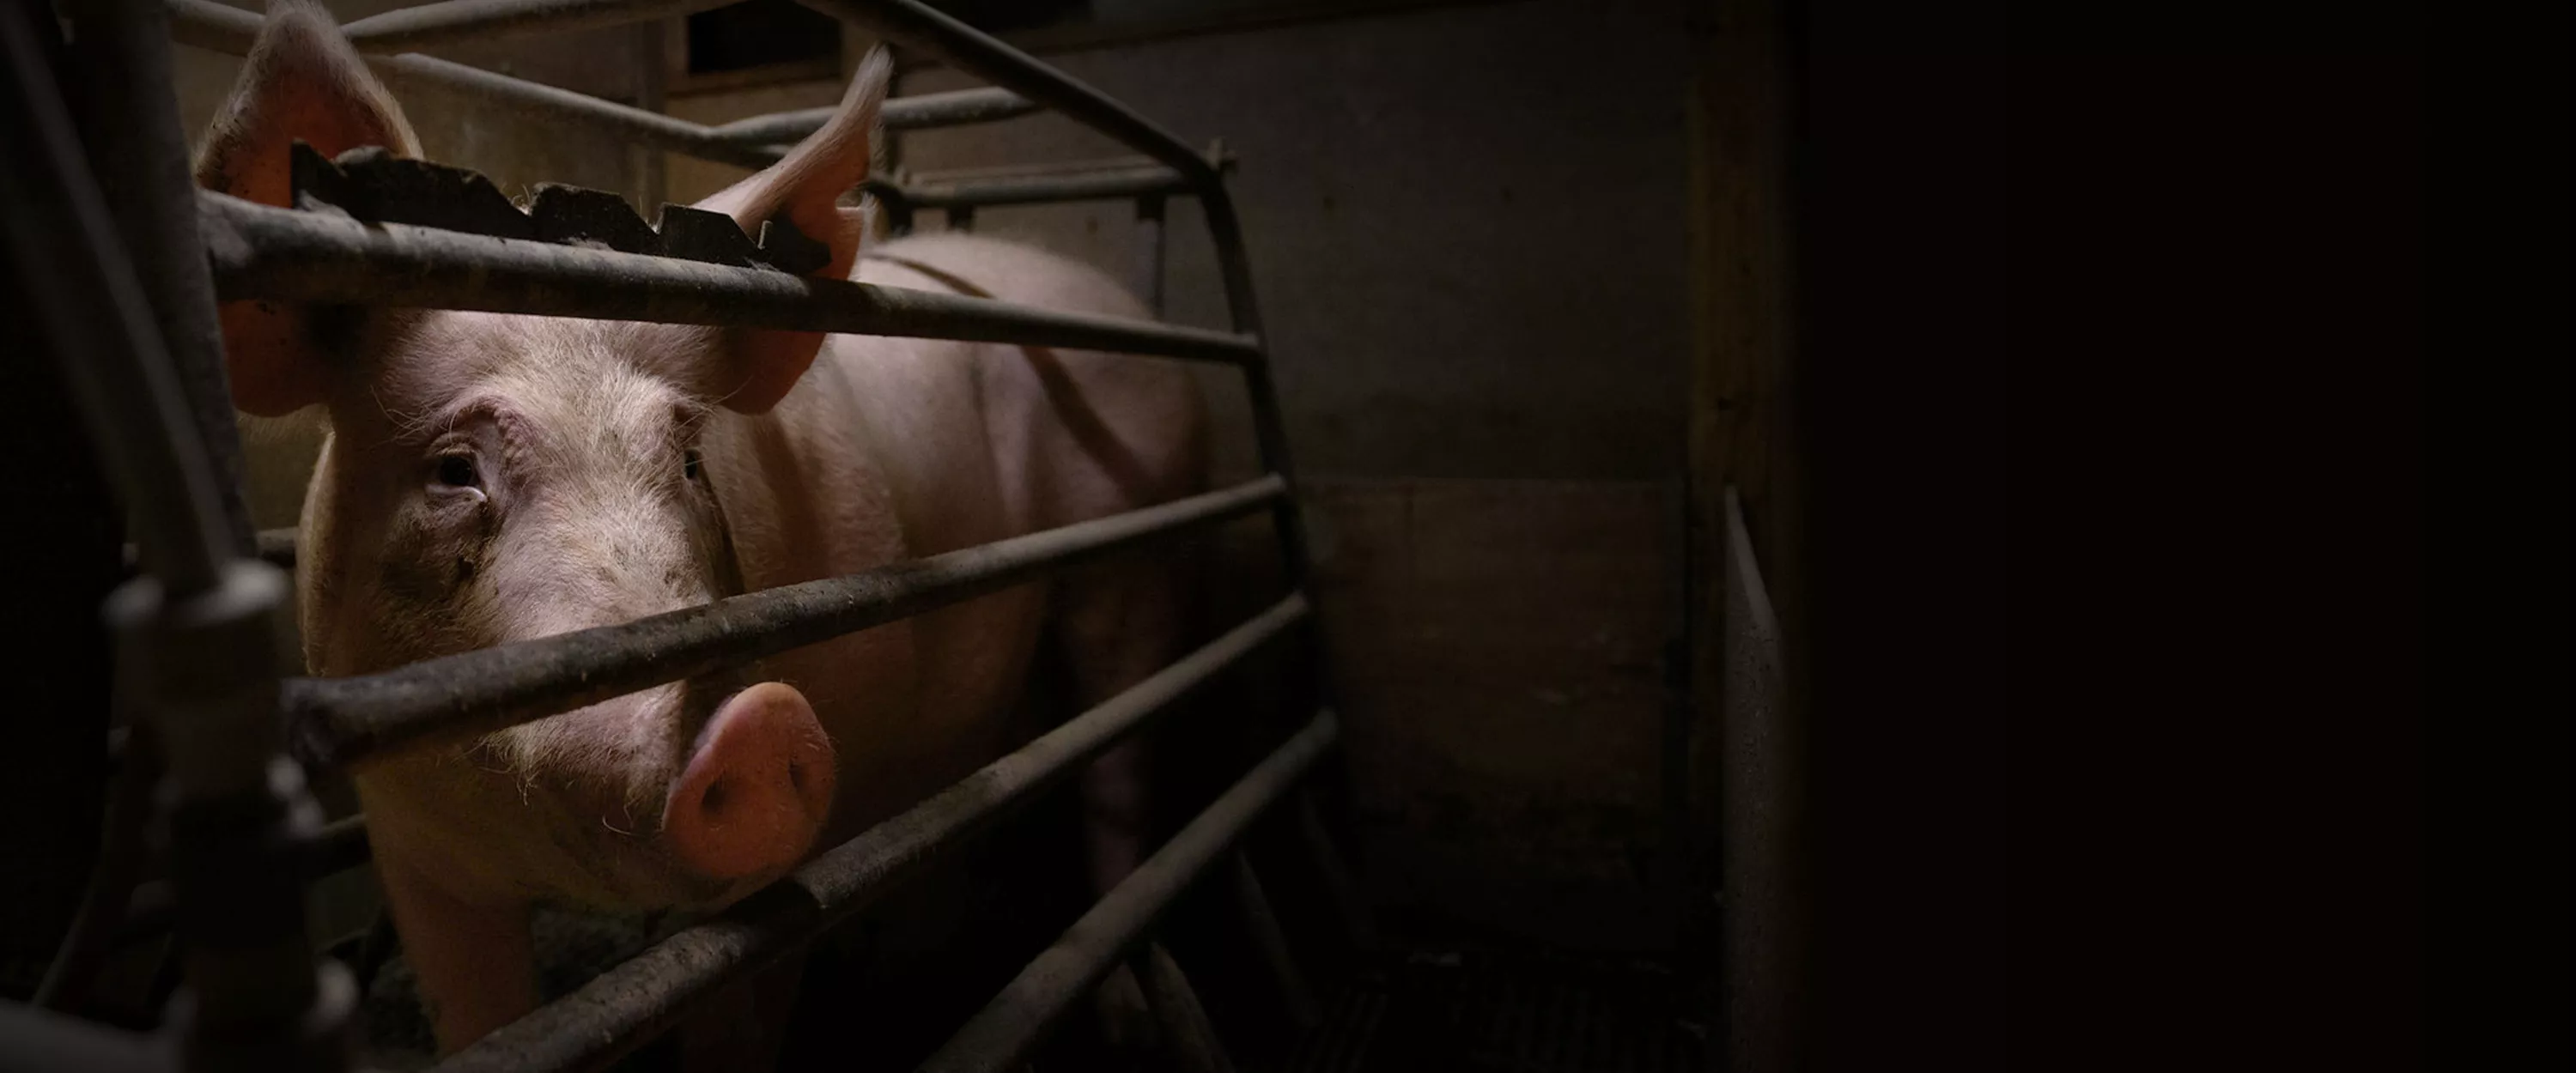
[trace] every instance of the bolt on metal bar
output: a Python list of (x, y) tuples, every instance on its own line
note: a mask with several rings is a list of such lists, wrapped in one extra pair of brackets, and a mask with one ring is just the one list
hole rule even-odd
[(918, 1069), (923, 1073), (1015, 1070), (1056, 1021), (1134, 945), (1164, 908), (1234, 842), (1249, 824), (1292, 787), (1335, 739), (1339, 726), (1333, 711), (1325, 709), (1182, 829), (1087, 912)]
[(804, 5), (862, 27), (887, 40), (925, 53), (979, 78), (1059, 112), (1174, 169), (1203, 191), (1222, 182), (1217, 167), (1179, 138), (1118, 101), (953, 18), (914, 0), (797, 0)]
[(432, 734), (478, 732), (521, 723), (735, 663), (783, 652), (1018, 584), (1049, 570), (1191, 527), (1210, 524), (1267, 506), (1283, 493), (1278, 479), (1267, 477), (1171, 503), (835, 578), (779, 587), (629, 622), (441, 657), (365, 677), (288, 680), (284, 699), (297, 755), (313, 765), (334, 766)]
[(522, 240), (503, 239), (400, 224), (367, 224), (340, 216), (270, 207), (205, 190), (200, 195), (207, 246), (220, 298), (382, 305), (393, 295), (405, 306), (958, 340), (1087, 349), (1221, 362), (1256, 361), (1261, 351), (1256, 341), (1224, 333), (1113, 317), (1035, 309), (986, 299)]
[(1188, 693), (1310, 615), (1303, 596), (1292, 596), (1189, 655), (924, 801), (810, 861), (785, 878), (704, 923), (681, 930), (566, 996), (493, 1033), (435, 1067), (438, 1073), (561, 1073), (601, 1069), (677, 1022), (692, 1002), (787, 955), (1056, 784)]
[(362, 51), (390, 52), (494, 40), (524, 35), (611, 27), (686, 15), (729, 5), (739, 0), (445, 0), (441, 2), (400, 8), (355, 20), (342, 27), (344, 35)]
[[(880, 123), (889, 132), (960, 126), (1008, 119), (1041, 111), (1041, 106), (1005, 89), (981, 87), (962, 90), (889, 98), (881, 108)], [(711, 127), (712, 135), (729, 141), (754, 146), (797, 142), (820, 128), (839, 110), (834, 105), (751, 117)]]

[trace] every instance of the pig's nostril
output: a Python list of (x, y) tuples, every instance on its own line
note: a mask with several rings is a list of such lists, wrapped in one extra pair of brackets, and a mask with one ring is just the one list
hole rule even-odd
[(762, 683), (730, 698), (710, 721), (686, 767), (666, 801), (663, 836), (675, 859), (691, 870), (711, 878), (731, 880), (773, 871), (796, 863), (810, 847), (830, 807), (834, 778), (830, 744), (801, 693), (780, 683)]

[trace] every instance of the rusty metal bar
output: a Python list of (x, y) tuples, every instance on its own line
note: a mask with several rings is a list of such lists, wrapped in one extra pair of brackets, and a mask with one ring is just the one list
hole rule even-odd
[(923, 1073), (1015, 1070), (1055, 1022), (1133, 946), (1163, 909), (1216, 859), (1268, 806), (1290, 790), (1335, 739), (1339, 725), (1331, 710), (1322, 710), (1302, 729), (1216, 800), (1095, 905), (1026, 968), (919, 1069)]
[(795, 950), (1064, 778), (1177, 700), (1309, 615), (1305, 599), (1293, 596), (1130, 688), (915, 806), (805, 864), (786, 878), (737, 904), (714, 920), (682, 930), (582, 986), (579, 990), (500, 1029), (436, 1066), (437, 1073), (554, 1073), (601, 1069), (676, 1023), (692, 1002), (738, 980)]
[(334, 766), (435, 733), (481, 732), (550, 715), (739, 662), (798, 648), (1024, 582), (1046, 571), (1189, 528), (1216, 522), (1268, 506), (1284, 492), (1276, 477), (1267, 477), (1171, 503), (835, 578), (774, 588), (629, 622), (441, 657), (365, 677), (288, 680), (283, 698), (297, 754), (311, 765)]
[[(888, 98), (879, 114), (882, 127), (889, 131), (931, 129), (998, 121), (1041, 111), (1041, 106), (1005, 89), (985, 87), (953, 91)], [(758, 146), (797, 142), (817, 130), (838, 111), (835, 105), (756, 116), (711, 127), (714, 136), (740, 144)]]
[(368, 224), (339, 216), (264, 206), (210, 191), (200, 194), (208, 250), (223, 300), (262, 299), (385, 305), (390, 294), (409, 306), (530, 314), (915, 337), (1088, 349), (1222, 362), (1257, 362), (1261, 351), (1255, 340), (1223, 333), (1113, 317), (1042, 310), (992, 300), (522, 240), (503, 239), (400, 224)]
[(394, 52), (544, 33), (601, 28), (674, 17), (731, 5), (739, 0), (446, 0), (440, 2), (401, 8), (354, 20), (342, 27), (343, 33), (363, 52)]
[(884, 39), (914, 49), (1060, 113), (1174, 169), (1200, 190), (1221, 186), (1218, 168), (1181, 139), (1114, 99), (953, 18), (914, 0), (797, 0), (807, 6), (862, 27)]

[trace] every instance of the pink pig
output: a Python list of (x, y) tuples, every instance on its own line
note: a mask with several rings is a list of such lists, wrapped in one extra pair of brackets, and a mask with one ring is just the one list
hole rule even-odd
[[(624, 621), (769, 587), (843, 574), (1161, 502), (1203, 489), (1205, 416), (1191, 378), (1171, 362), (1029, 347), (388, 308), (349, 310), (242, 301), (221, 309), (236, 405), (259, 416), (323, 405), (331, 427), (302, 515), (300, 610), (309, 667), (322, 676), (365, 675), (429, 657)], [(440, 740), (362, 763), (352, 773), (368, 816), (380, 877), (445, 1052), (459, 1048), (534, 1008), (528, 913), (532, 901), (623, 911), (724, 905), (1013, 747), (1011, 726), (1040, 644), (1058, 646), (1087, 705), (1163, 666), (1179, 641), (1176, 580), (1153, 561), (1128, 556), (789, 653), (738, 674), (689, 679), (469, 740)], [(1032, 306), (1143, 318), (1141, 306), (1101, 273), (1027, 248), (953, 234), (906, 239), (862, 252), (866, 221), (835, 201), (862, 181), (890, 65), (881, 51), (866, 60), (836, 117), (778, 164), (701, 203), (752, 229), (780, 214), (831, 248), (824, 275), (895, 287), (980, 293)], [(272, 0), (266, 24), (196, 168), (203, 186), (274, 206), (288, 203), (288, 146), (299, 137), (327, 155), (370, 143), (417, 155), (406, 118), (312, 0)], [(1082, 782), (1094, 884), (1113, 884), (1137, 863), (1143, 794), (1132, 746), (1097, 761)]]

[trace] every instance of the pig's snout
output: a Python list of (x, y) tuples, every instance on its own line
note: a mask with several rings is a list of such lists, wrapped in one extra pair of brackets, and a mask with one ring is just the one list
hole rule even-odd
[(783, 683), (756, 684), (726, 701), (709, 722), (665, 803), (664, 838), (679, 863), (711, 880), (735, 880), (792, 866), (810, 849), (830, 810), (836, 783), (832, 746), (803, 694)]

